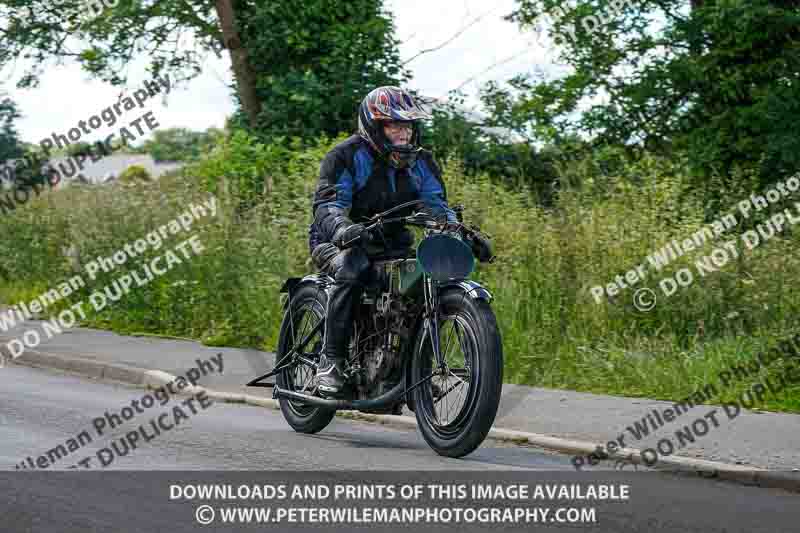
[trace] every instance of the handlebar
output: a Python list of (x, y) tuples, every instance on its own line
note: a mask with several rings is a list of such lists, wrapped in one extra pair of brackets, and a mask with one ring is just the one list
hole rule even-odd
[[(444, 230), (449, 227), (456, 233), (463, 237), (464, 235), (473, 232), (460, 222), (444, 221), (440, 221), (433, 217), (418, 212), (408, 216), (378, 220), (364, 227), (366, 232), (382, 226), (388, 223), (403, 222), (407, 224), (433, 230)], [(361, 239), (361, 235), (355, 239), (351, 240), (344, 244), (345, 248)]]
[[(477, 231), (464, 225), (462, 221), (461, 213), (464, 208), (462, 205), (454, 206), (454, 210), (457, 214), (458, 222), (446, 221), (448, 220), (441, 221), (429, 214), (418, 211), (408, 216), (391, 218), (385, 218), (388, 214), (407, 207), (424, 203), (424, 200), (415, 200), (398, 205), (381, 213), (376, 214), (368, 220), (371, 224), (365, 225), (365, 230), (370, 231), (383, 225), (388, 223), (403, 222), (407, 224), (422, 227), (433, 230), (443, 230), (449, 226), (456, 233), (463, 239), (469, 238), (477, 234)], [(361, 235), (359, 237), (344, 244), (345, 249), (362, 238)]]
[[(393, 222), (404, 222), (410, 224), (424, 227), (435, 228), (439, 226), (452, 225), (457, 223), (449, 222), (441, 222), (430, 214), (418, 211), (408, 216), (389, 219), (384, 219), (388, 214), (408, 207), (425, 203), (423, 200), (419, 199), (403, 203), (388, 210), (377, 214), (367, 220), (373, 223), (365, 227), (372, 229), (383, 224)], [(456, 212), (459, 221), (456, 225), (463, 227), (461, 223), (461, 213), (464, 209), (463, 205), (457, 205), (452, 209)]]
[[(430, 216), (418, 212), (408, 216), (384, 219), (377, 220), (371, 224), (365, 226), (365, 231), (370, 231), (389, 223), (403, 222), (409, 225), (417, 226), (432, 229), (443, 229), (449, 225), (453, 226), (457, 223), (449, 222), (441, 222)], [(361, 239), (361, 235), (357, 238), (347, 242), (343, 245), (347, 247)], [(458, 222), (458, 230), (463, 226)]]

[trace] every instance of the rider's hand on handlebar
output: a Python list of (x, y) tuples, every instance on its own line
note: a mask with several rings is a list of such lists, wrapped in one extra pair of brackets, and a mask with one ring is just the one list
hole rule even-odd
[(488, 236), (478, 231), (473, 230), (468, 232), (467, 236), (467, 240), (476, 258), (481, 262), (492, 262), (495, 258), (493, 251), (491, 242)]
[(460, 232), (462, 226), (459, 222), (447, 221), (442, 228), (442, 231), (450, 233), (455, 233), (461, 235), (461, 230)]
[(335, 234), (333, 240), (334, 245), (341, 249), (345, 249), (359, 243), (365, 245), (369, 244), (373, 239), (372, 233), (363, 224), (357, 223), (359, 224), (353, 224)]
[(440, 229), (446, 233), (450, 233), (461, 234), (460, 230), (462, 225), (459, 221), (455, 220), (449, 220), (445, 214), (441, 214), (435, 218), (438, 223), (442, 225)]

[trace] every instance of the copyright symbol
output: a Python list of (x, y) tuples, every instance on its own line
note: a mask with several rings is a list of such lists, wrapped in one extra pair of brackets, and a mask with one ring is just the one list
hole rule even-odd
[(651, 289), (647, 288), (640, 288), (634, 293), (633, 300), (634, 307), (639, 311), (646, 312), (650, 311), (655, 307), (657, 300), (655, 292)]
[(206, 525), (210, 524), (214, 521), (215, 515), (214, 509), (208, 505), (203, 505), (205, 506), (198, 507), (195, 514), (197, 522), (202, 525)]

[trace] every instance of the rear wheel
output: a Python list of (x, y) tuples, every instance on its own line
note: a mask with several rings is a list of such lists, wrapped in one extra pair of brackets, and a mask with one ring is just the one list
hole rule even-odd
[(502, 390), (503, 359), (501, 338), (493, 311), (487, 302), (469, 297), (461, 290), (449, 290), (440, 296), (439, 342), (445, 365), (440, 369), (433, 351), (430, 333), (425, 329), (418, 334), (412, 365), (412, 382), (416, 383), (427, 377), (431, 378), (413, 391), (414, 410), (423, 438), (438, 454), (450, 457), (462, 457), (474, 451), (485, 439), (494, 421)]
[[(324, 290), (314, 285), (304, 285), (295, 292), (281, 324), (276, 360), (278, 362), (297, 344), (309, 334), (318, 324), (322, 326), (307, 342), (299, 355), (317, 365), (322, 352), (325, 314), (327, 296)], [(286, 420), (295, 431), (312, 434), (322, 430), (328, 425), (335, 415), (335, 410), (305, 404), (297, 401), (280, 398), (279, 402), (281, 410)], [(316, 394), (314, 382), (315, 367), (303, 362), (302, 361), (278, 374), (276, 380), (278, 386), (283, 389), (311, 395)]]

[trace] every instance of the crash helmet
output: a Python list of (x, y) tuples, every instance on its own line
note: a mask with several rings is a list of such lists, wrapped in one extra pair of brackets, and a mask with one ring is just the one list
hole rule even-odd
[[(430, 114), (421, 108), (413, 96), (407, 91), (395, 86), (383, 86), (373, 90), (364, 98), (359, 107), (358, 119), (359, 135), (366, 141), (393, 167), (400, 168), (413, 165), (417, 155), (421, 148), (420, 144), (421, 132), (420, 121), (431, 118)], [(385, 135), (383, 125), (386, 121), (411, 123), (413, 129), (410, 143), (405, 145), (393, 145)]]

